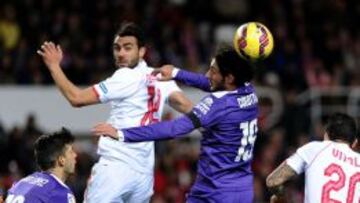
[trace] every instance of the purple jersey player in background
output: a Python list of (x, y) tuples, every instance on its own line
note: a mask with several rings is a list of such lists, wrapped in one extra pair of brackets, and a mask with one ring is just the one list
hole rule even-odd
[(8, 195), (6, 199), (6, 203), (75, 203), (75, 199), (73, 193), (64, 183), (69, 175), (73, 174), (75, 170), (76, 158), (76, 154), (73, 149), (74, 138), (69, 131), (64, 128), (60, 131), (49, 135), (43, 135), (35, 142), (35, 156), (37, 164), (41, 170), (40, 172), (36, 172), (22, 179), (18, 182), (8, 191)]
[(253, 176), (251, 165), (254, 144), (257, 134), (258, 100), (253, 86), (249, 83), (254, 75), (252, 67), (244, 60), (240, 58), (232, 48), (227, 47), (218, 50), (211, 62), (209, 70), (205, 76), (176, 69), (169, 65), (161, 67), (160, 72), (162, 76), (161, 80), (173, 79), (212, 93), (202, 99), (189, 114), (174, 120), (136, 128), (123, 129), (118, 131), (108, 124), (102, 123), (94, 127), (93, 131), (96, 136), (106, 135), (126, 142), (135, 142), (151, 140), (161, 140), (183, 136), (200, 127), (203, 136), (201, 143), (201, 151), (198, 163), (197, 177), (187, 197), (187, 202), (204, 202), (249, 203), (253, 202)]

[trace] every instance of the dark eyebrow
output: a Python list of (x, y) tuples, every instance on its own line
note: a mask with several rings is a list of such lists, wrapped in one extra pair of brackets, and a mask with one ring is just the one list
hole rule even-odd
[(129, 42), (130, 43), (124, 43), (123, 46), (130, 46), (128, 45), (133, 46), (133, 44)]

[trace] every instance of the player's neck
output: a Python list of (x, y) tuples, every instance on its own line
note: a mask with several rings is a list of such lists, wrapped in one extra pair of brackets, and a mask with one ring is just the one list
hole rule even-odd
[(67, 178), (67, 175), (62, 168), (54, 167), (56, 168), (49, 169), (48, 172), (54, 175), (58, 178), (63, 182), (65, 182)]
[(228, 91), (233, 91), (237, 89), (237, 87), (235, 85), (231, 84), (225, 84), (225, 90)]

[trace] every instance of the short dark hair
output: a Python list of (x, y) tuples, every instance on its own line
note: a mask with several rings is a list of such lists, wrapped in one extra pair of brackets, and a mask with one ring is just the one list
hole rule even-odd
[(38, 166), (39, 166), (41, 170), (47, 170), (56, 166), (55, 165), (56, 160), (59, 156), (64, 154), (65, 150), (65, 146), (74, 142), (74, 137), (69, 130), (63, 127), (62, 129), (58, 131), (48, 135), (43, 135), (41, 136), (36, 140), (34, 149), (36, 162)]
[(357, 127), (355, 119), (348, 115), (343, 113), (336, 113), (332, 115), (329, 118), (325, 127), (325, 131), (326, 131), (330, 140), (340, 140), (348, 142), (350, 144), (352, 144), (358, 137)]
[(233, 75), (235, 79), (235, 83), (237, 87), (244, 86), (245, 81), (246, 82), (250, 82), (254, 76), (254, 67), (247, 61), (239, 56), (235, 50), (235, 49), (230, 46), (226, 45), (221, 45), (221, 46), (217, 51), (215, 57), (218, 66), (221, 74), (222, 76), (226, 76), (230, 74), (232, 74)]
[(120, 27), (116, 33), (116, 36), (124, 37), (127, 36), (132, 36), (136, 38), (138, 43), (139, 48), (140, 47), (144, 47), (145, 45), (145, 35), (143, 31), (137, 24), (130, 22), (124, 22), (126, 23), (122, 23)]

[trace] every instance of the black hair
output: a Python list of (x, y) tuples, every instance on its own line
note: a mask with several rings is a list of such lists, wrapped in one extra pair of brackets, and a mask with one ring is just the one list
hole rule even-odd
[(74, 137), (71, 133), (70, 131), (63, 127), (61, 130), (48, 135), (43, 135), (41, 136), (36, 140), (34, 149), (36, 162), (40, 169), (45, 171), (56, 166), (55, 165), (56, 160), (59, 156), (64, 154), (65, 150), (65, 146), (74, 142)]
[(130, 22), (124, 22), (126, 23), (122, 23), (115, 36), (125, 37), (126, 36), (132, 36), (136, 38), (139, 47), (144, 47), (145, 45), (145, 35), (143, 31), (137, 24)]
[(217, 51), (215, 56), (216, 62), (219, 68), (221, 75), (224, 77), (230, 74), (234, 76), (235, 80), (235, 84), (237, 87), (244, 86), (245, 81), (246, 82), (250, 82), (254, 76), (254, 68), (252, 64), (239, 56), (235, 50), (235, 49), (230, 46), (226, 45), (222, 45)]
[(354, 139), (359, 139), (358, 136), (357, 131), (357, 127), (355, 119), (350, 116), (346, 114), (340, 113), (336, 113), (332, 115), (329, 118), (325, 127), (325, 131), (326, 131), (328, 135), (330, 140), (340, 140), (345, 141), (351, 144), (356, 140)]

